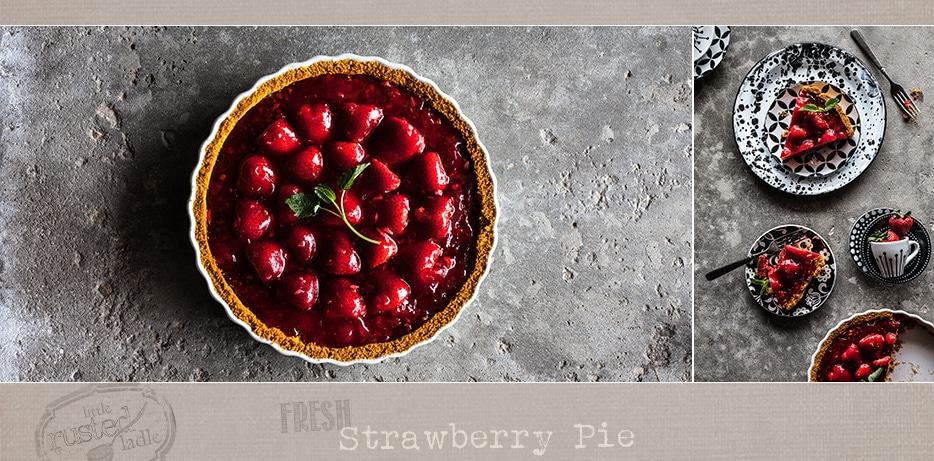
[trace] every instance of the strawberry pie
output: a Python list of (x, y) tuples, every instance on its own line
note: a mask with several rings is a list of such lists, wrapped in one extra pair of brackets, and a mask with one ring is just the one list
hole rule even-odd
[(205, 159), (197, 174), (194, 206), (195, 230), (203, 264), (218, 294), (226, 301), (234, 315), (264, 339), (311, 358), (344, 362), (378, 358), (402, 352), (432, 337), (453, 318), (473, 294), (486, 267), (491, 248), (495, 211), (491, 178), (484, 153), (470, 125), (451, 102), (428, 83), (380, 61), (321, 60), (276, 75), (236, 104), (205, 148)]
[(769, 255), (765, 254), (759, 256), (756, 269), (756, 274), (753, 283), (759, 287), (761, 294), (772, 296), (780, 307), (786, 310), (792, 310), (804, 296), (810, 283), (826, 264), (825, 258), (818, 253), (791, 245), (786, 245), (779, 251), (775, 264), (771, 263)]
[(822, 93), (818, 85), (809, 85), (801, 88), (796, 99), (781, 155), (783, 161), (814, 150), (819, 147), (852, 137), (854, 130), (847, 116), (839, 105), (839, 99), (830, 97)]
[(832, 334), (815, 356), (815, 364), (811, 372), (811, 381), (859, 381), (870, 382), (885, 381), (893, 365), (893, 357), (899, 332), (903, 327), (902, 322), (889, 312), (874, 312), (849, 321)]

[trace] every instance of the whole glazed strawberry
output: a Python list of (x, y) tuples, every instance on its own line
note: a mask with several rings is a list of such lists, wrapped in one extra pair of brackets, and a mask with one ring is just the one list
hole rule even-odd
[(910, 211), (904, 213), (896, 212), (889, 217), (888, 222), (889, 227), (894, 233), (903, 238), (905, 237), (913, 225), (914, 221)]

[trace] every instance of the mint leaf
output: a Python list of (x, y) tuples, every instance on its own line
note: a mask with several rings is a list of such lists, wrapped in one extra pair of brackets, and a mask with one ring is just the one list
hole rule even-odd
[(830, 110), (836, 106), (840, 101), (838, 98), (831, 98), (825, 102), (824, 111), (825, 112), (829, 111)]
[(353, 185), (355, 181), (370, 164), (371, 163), (362, 163), (347, 171), (339, 178), (338, 185), (344, 190), (349, 190)]
[(801, 110), (809, 112), (822, 112), (823, 110), (814, 104), (809, 103), (801, 107)]
[(822, 108), (814, 104), (807, 104), (801, 107), (801, 110), (809, 112), (823, 113), (828, 112), (834, 108), (840, 101), (838, 98), (831, 98), (826, 101), (824, 107)]
[(873, 382), (877, 381), (882, 374), (884, 370), (884, 368), (879, 367), (881, 368), (878, 368), (870, 374), (867, 378), (869, 382)]
[(758, 295), (761, 296), (764, 294), (768, 283), (767, 279), (758, 277), (753, 277), (751, 280), (751, 284), (758, 289)]
[(285, 201), (286, 204), (297, 218), (305, 218), (315, 216), (320, 208), (320, 203), (318, 199), (312, 195), (301, 192), (298, 192), (289, 197)]
[(319, 185), (314, 188), (314, 193), (321, 201), (329, 203), (336, 203), (336, 194), (329, 186), (325, 185)]

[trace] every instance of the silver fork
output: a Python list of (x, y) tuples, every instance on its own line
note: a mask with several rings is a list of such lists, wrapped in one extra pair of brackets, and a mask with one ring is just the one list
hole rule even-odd
[(912, 100), (902, 86), (894, 82), (889, 76), (883, 66), (870, 49), (862, 34), (856, 29), (852, 29), (850, 34), (861, 50), (868, 56), (870, 60), (880, 71), (889, 82), (892, 96), (901, 111), (907, 115), (910, 119), (915, 120), (920, 117), (920, 110)]
[(738, 260), (714, 270), (706, 274), (705, 278), (709, 281), (713, 280), (734, 270), (739, 267), (744, 266), (756, 258), (763, 254), (770, 254), (778, 252), (786, 244), (793, 242), (805, 232), (805, 229), (799, 228), (772, 241), (768, 247), (762, 251), (756, 252), (742, 259)]

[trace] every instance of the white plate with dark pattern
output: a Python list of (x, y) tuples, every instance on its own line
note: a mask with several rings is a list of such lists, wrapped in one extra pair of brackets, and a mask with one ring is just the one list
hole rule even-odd
[[(784, 310), (770, 295), (759, 295), (759, 288), (753, 285), (752, 280), (755, 276), (757, 260), (750, 262), (745, 269), (745, 280), (749, 291), (756, 303), (770, 313), (784, 317), (799, 317), (812, 313), (824, 304), (831, 294), (835, 285), (836, 267), (834, 256), (828, 242), (816, 232), (804, 226), (790, 224), (778, 226), (769, 230), (760, 236), (753, 244), (749, 251), (748, 255), (765, 250), (773, 240), (800, 229), (804, 229), (803, 235), (789, 244), (820, 253), (825, 259), (826, 263), (824, 267), (814, 278), (806, 290), (806, 294), (792, 310)], [(772, 264), (777, 262), (778, 253), (768, 255)]]
[(694, 65), (694, 79), (698, 79), (708, 74), (718, 66), (724, 57), (729, 45), (731, 31), (729, 26), (693, 26), (693, 49), (692, 54)]
[[(802, 82), (785, 89), (775, 98), (767, 114), (766, 142), (769, 152), (774, 156), (787, 168), (796, 174), (803, 177), (823, 176), (835, 173), (851, 156), (856, 149), (860, 134), (858, 108), (847, 95), (834, 85), (824, 82)], [(789, 126), (794, 107), (800, 88), (809, 85), (819, 86), (821, 93), (839, 100), (838, 105), (846, 115), (854, 129), (854, 133), (850, 138), (825, 145), (782, 162), (781, 153)]]
[[(733, 122), (735, 140), (744, 160), (756, 176), (771, 186), (788, 193), (798, 195), (817, 195), (837, 190), (853, 181), (867, 169), (876, 156), (884, 138), (886, 113), (882, 92), (876, 79), (865, 65), (851, 53), (830, 45), (815, 43), (798, 43), (772, 53), (753, 66), (740, 86), (734, 103)], [(848, 151), (845, 161), (839, 163), (831, 174), (800, 175), (785, 165), (771, 151), (769, 145), (770, 129), (774, 121), (768, 117), (774, 101), (789, 89), (801, 84), (816, 81), (825, 82), (845, 94), (859, 117), (859, 136), (854, 147)]]
[(882, 282), (894, 284), (906, 283), (915, 279), (923, 273), (929, 263), (931, 255), (931, 240), (926, 228), (916, 216), (907, 236), (921, 245), (918, 256), (907, 265), (904, 273), (901, 277), (885, 278), (879, 270), (873, 257), (869, 243), (869, 236), (874, 232), (886, 226), (885, 220), (897, 210), (883, 207), (871, 210), (862, 215), (854, 224), (849, 237), (849, 252), (857, 266), (862, 272), (872, 278)]

